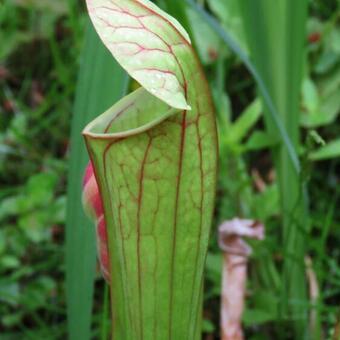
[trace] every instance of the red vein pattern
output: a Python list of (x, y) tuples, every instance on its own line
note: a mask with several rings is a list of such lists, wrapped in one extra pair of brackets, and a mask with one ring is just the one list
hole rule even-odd
[[(104, 212), (108, 233), (110, 259), (112, 312), (114, 326), (113, 337), (120, 340), (141, 339), (153, 340), (160, 339), (200, 339), (200, 317), (202, 300), (203, 270), (207, 250), (215, 196), (217, 152), (216, 128), (209, 90), (201, 68), (192, 47), (178, 25), (145, 0), (88, 0), (90, 15), (102, 39), (114, 56), (130, 74), (138, 80), (144, 88), (171, 106), (180, 109), (178, 113), (146, 131), (118, 140), (109, 135), (95, 136), (85, 134), (90, 155), (96, 170), (96, 176), (104, 205)], [(109, 133), (116, 123), (114, 117), (103, 131)], [(118, 114), (123, 116), (130, 114), (128, 109)], [(188, 102), (192, 110), (186, 110)]]
[[(182, 77), (182, 72), (179, 64), (176, 60), (176, 53), (173, 52), (173, 47), (178, 47), (186, 48), (189, 44), (185, 37), (180, 34), (174, 25), (169, 19), (156, 13), (152, 8), (148, 8), (143, 2), (128, 0), (123, 1), (87, 0), (90, 16), (96, 27), (98, 34), (114, 56), (118, 61), (129, 73), (134, 78), (143, 85), (144, 88), (170, 105), (182, 109), (188, 109), (183, 88), (185, 80)], [(150, 74), (148, 65), (153, 65), (154, 70), (160, 73)], [(139, 58), (131, 58), (135, 54)], [(143, 70), (139, 65), (143, 64)]]

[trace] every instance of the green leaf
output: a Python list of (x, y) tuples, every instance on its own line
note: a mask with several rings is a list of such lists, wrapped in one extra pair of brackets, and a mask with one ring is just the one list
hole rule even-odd
[(272, 314), (267, 311), (268, 310), (255, 308), (253, 309), (246, 309), (243, 316), (243, 320), (246, 326), (248, 325), (249, 326), (260, 325), (267, 322), (275, 320), (276, 318), (275, 314)]
[(84, 134), (103, 202), (105, 219), (108, 230), (111, 282), (111, 302), (113, 329), (112, 339), (199, 339), (201, 335), (202, 292), (203, 274), (213, 213), (216, 184), (217, 152), (216, 127), (210, 92), (201, 67), (186, 34), (180, 25), (148, 1), (117, 1), (105, 2), (105, 9), (102, 1), (88, 1), (90, 14), (97, 30), (110, 51), (130, 74), (141, 83), (142, 87), (118, 102), (84, 129)]
[[(179, 109), (190, 109), (185, 99), (185, 81), (181, 67), (175, 54), (186, 53), (186, 44), (190, 44), (190, 40), (186, 32), (178, 22), (147, 0), (143, 0), (139, 2), (118, 0), (109, 4), (103, 0), (87, 0), (89, 14), (94, 26), (104, 43), (121, 66), (148, 91), (173, 107)], [(156, 15), (150, 15), (151, 11)], [(169, 25), (165, 25), (168, 21)]]
[(55, 173), (47, 172), (45, 173), (41, 173), (30, 177), (27, 183), (25, 190), (26, 196), (29, 201), (31, 206), (46, 205), (52, 200), (57, 182), (57, 176)]
[(327, 125), (335, 121), (340, 111), (340, 98), (338, 94), (340, 89), (340, 66), (332, 74), (324, 78), (316, 84), (309, 79), (304, 80), (303, 93), (303, 108), (300, 121), (303, 127), (313, 128)]
[(3, 267), (5, 269), (10, 269), (17, 268), (20, 264), (19, 260), (16, 257), (8, 255), (9, 256), (4, 256), (0, 258), (1, 267)]
[(255, 131), (250, 137), (247, 141), (244, 147), (246, 149), (243, 151), (252, 151), (259, 150), (267, 148), (271, 148), (271, 147), (279, 145), (280, 140), (278, 136), (274, 135), (261, 131)]
[(38, 243), (42, 241), (50, 239), (50, 232), (48, 224), (49, 220), (49, 215), (45, 209), (41, 208), (25, 214), (19, 218), (18, 225), (25, 234), (29, 240), (35, 243)]
[(310, 159), (316, 161), (331, 159), (340, 157), (340, 139), (338, 139), (328, 143), (324, 146), (315, 151), (310, 154)]
[(215, 329), (215, 326), (212, 321), (205, 319), (203, 321), (202, 330), (203, 332), (208, 333), (213, 333)]
[(249, 105), (246, 109), (240, 116), (233, 124), (227, 136), (228, 141), (235, 144), (240, 143), (242, 139), (246, 136), (251, 128), (257, 123), (261, 116), (262, 112), (262, 106), (260, 100), (256, 100)]
[(315, 111), (319, 106), (319, 97), (317, 89), (315, 84), (311, 79), (307, 78), (306, 78), (303, 83), (303, 90), (302, 95), (303, 93), (303, 99), (307, 110), (311, 111)]
[(106, 109), (126, 92), (127, 84), (127, 76), (115, 62), (110, 55), (102, 45), (98, 37), (90, 25), (86, 36), (77, 89), (72, 125), (71, 149), (68, 179), (66, 242), (66, 279), (68, 323), (68, 335), (70, 340), (89, 340), (90, 336), (93, 290), (95, 271), (96, 255), (94, 229), (93, 225), (85, 216), (82, 209), (81, 198), (82, 178), (88, 159), (81, 135), (82, 129), (88, 122)]
[(330, 96), (321, 99), (320, 105), (313, 111), (307, 112), (303, 112), (301, 116), (301, 123), (303, 127), (310, 128), (314, 128), (330, 124), (335, 121), (335, 120), (339, 114), (340, 110), (340, 98), (338, 92), (333, 92)]
[(16, 306), (20, 296), (20, 288), (18, 283), (10, 282), (6, 282), (5, 280), (1, 280), (0, 283), (0, 301), (4, 303), (7, 303), (13, 306)]
[(19, 196), (15, 196), (13, 197), (9, 197), (5, 199), (2, 200), (0, 207), (0, 222), (9, 216), (12, 216), (20, 213), (20, 205), (21, 197)]

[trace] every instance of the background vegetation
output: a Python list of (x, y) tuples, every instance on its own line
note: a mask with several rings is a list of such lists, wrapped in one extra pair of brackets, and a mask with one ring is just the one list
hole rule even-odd
[[(105, 283), (94, 269), (93, 229), (79, 212), (80, 170), (86, 162), (79, 133), (87, 121), (110, 105), (128, 89), (126, 77), (106, 53), (89, 27), (83, 4), (74, 0), (3, 0), (0, 4), (0, 301), (0, 339), (60, 339), (71, 333), (75, 339), (85, 339), (90, 328), (90, 320), (92, 285), (91, 277), (95, 276), (95, 291), (91, 332), (93, 338), (104, 338), (107, 332)], [(240, 58), (232, 52), (221, 38), (224, 29), (245, 51), (252, 52), (246, 38), (249, 34), (242, 24), (246, 12), (240, 10), (235, 0), (199, 1), (217, 21), (220, 31), (214, 31), (206, 20), (192, 7), (185, 12), (183, 1), (159, 1), (159, 4), (181, 20), (193, 37), (213, 91), (219, 121), (221, 166), (214, 230), (207, 262), (204, 307), (204, 338), (210, 339), (218, 338), (219, 301), (222, 263), (216, 240), (216, 228), (220, 221), (238, 216), (257, 219), (266, 223), (266, 241), (252, 243), (255, 251), (250, 263), (247, 304), (244, 320), (247, 339), (299, 339), (293, 324), (300, 317), (282, 312), (289, 296), (285, 295), (286, 282), (296, 282), (296, 276), (287, 278), (282, 273), (283, 261), (287, 256), (287, 245), (282, 234), (282, 222), (287, 216), (279, 201), (279, 182), (270, 150), (279, 142), (280, 136), (265, 131), (262, 107), (254, 80)], [(315, 277), (305, 274), (304, 268), (298, 270), (299, 280), (306, 280), (306, 284), (317, 283), (319, 293), (289, 302), (313, 315), (313, 333), (316, 338), (332, 339), (340, 313), (340, 214), (339, 210), (340, 144), (339, 136), (340, 88), (340, 3), (336, 0), (311, 0), (309, 4), (307, 27), (303, 52), (304, 65), (301, 71), (303, 82), (299, 98), (299, 137), (297, 149), (303, 171), (298, 183), (308, 184), (309, 200), (308, 229), (302, 233), (302, 243)], [(282, 70), (280, 64), (275, 62), (271, 75), (274, 79)], [(66, 205), (68, 209), (67, 247), (65, 252)], [(269, 63), (270, 55), (257, 56)], [(70, 146), (72, 116), (73, 120), (72, 150)], [(67, 306), (71, 322), (67, 329)], [(295, 76), (287, 68), (284, 76)], [(67, 176), (71, 179), (67, 198)], [(292, 189), (290, 180), (283, 183)], [(271, 49), (279, 42), (274, 40)], [(129, 88), (137, 85), (131, 82)]]

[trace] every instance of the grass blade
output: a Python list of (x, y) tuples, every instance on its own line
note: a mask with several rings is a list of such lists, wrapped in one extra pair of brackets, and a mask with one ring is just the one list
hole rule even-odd
[[(296, 150), (299, 144), (299, 102), (304, 56), (305, 34), (307, 11), (307, 1), (280, 0), (275, 2), (271, 0), (260, 0), (255, 2), (251, 0), (244, 0), (240, 2), (244, 25), (252, 57), (255, 65), (268, 90), (274, 104), (278, 111), (282, 123), (292, 143), (292, 147)], [(281, 306), (282, 317), (294, 322), (295, 337), (301, 339), (305, 336), (307, 321), (308, 299), (307, 301), (304, 259), (305, 253), (305, 240), (308, 222), (307, 217), (305, 191), (303, 179), (296, 171), (296, 167), (287, 148), (281, 146), (272, 150), (278, 177), (278, 181), (280, 190), (283, 222), (283, 247), (284, 261)], [(269, 118), (271, 109), (267, 106), (265, 113), (265, 117), (268, 133), (275, 133), (275, 128)]]
[(100, 41), (92, 26), (88, 25), (78, 83), (72, 124), (71, 151), (69, 164), (67, 220), (66, 231), (66, 278), (68, 325), (68, 335), (71, 340), (90, 339), (93, 287), (95, 271), (96, 255), (94, 235), (94, 228), (84, 215), (81, 203), (82, 180), (83, 174), (88, 158), (81, 132), (85, 125), (93, 118), (101, 113), (126, 92), (128, 77), (113, 59)]

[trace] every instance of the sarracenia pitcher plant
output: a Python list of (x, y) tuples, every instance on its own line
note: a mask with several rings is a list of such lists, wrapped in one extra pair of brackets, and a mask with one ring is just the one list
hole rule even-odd
[[(156, 339), (199, 339), (201, 335), (201, 323), (204, 264), (207, 250), (213, 211), (216, 181), (217, 145), (215, 119), (208, 85), (187, 33), (178, 22), (147, 0), (87, 0), (88, 10), (95, 28), (104, 44), (120, 64), (142, 87), (125, 97), (88, 125), (83, 132), (95, 175), (91, 180), (91, 167), (88, 171), (87, 185), (91, 181), (95, 191), (97, 184), (100, 194), (100, 203), (90, 198), (84, 201), (93, 206), (95, 215), (98, 219), (99, 243), (108, 240), (108, 248), (102, 247), (102, 268), (110, 282), (112, 325), (112, 338), (121, 340)], [(87, 190), (85, 195), (91, 195), (91, 190)]]

